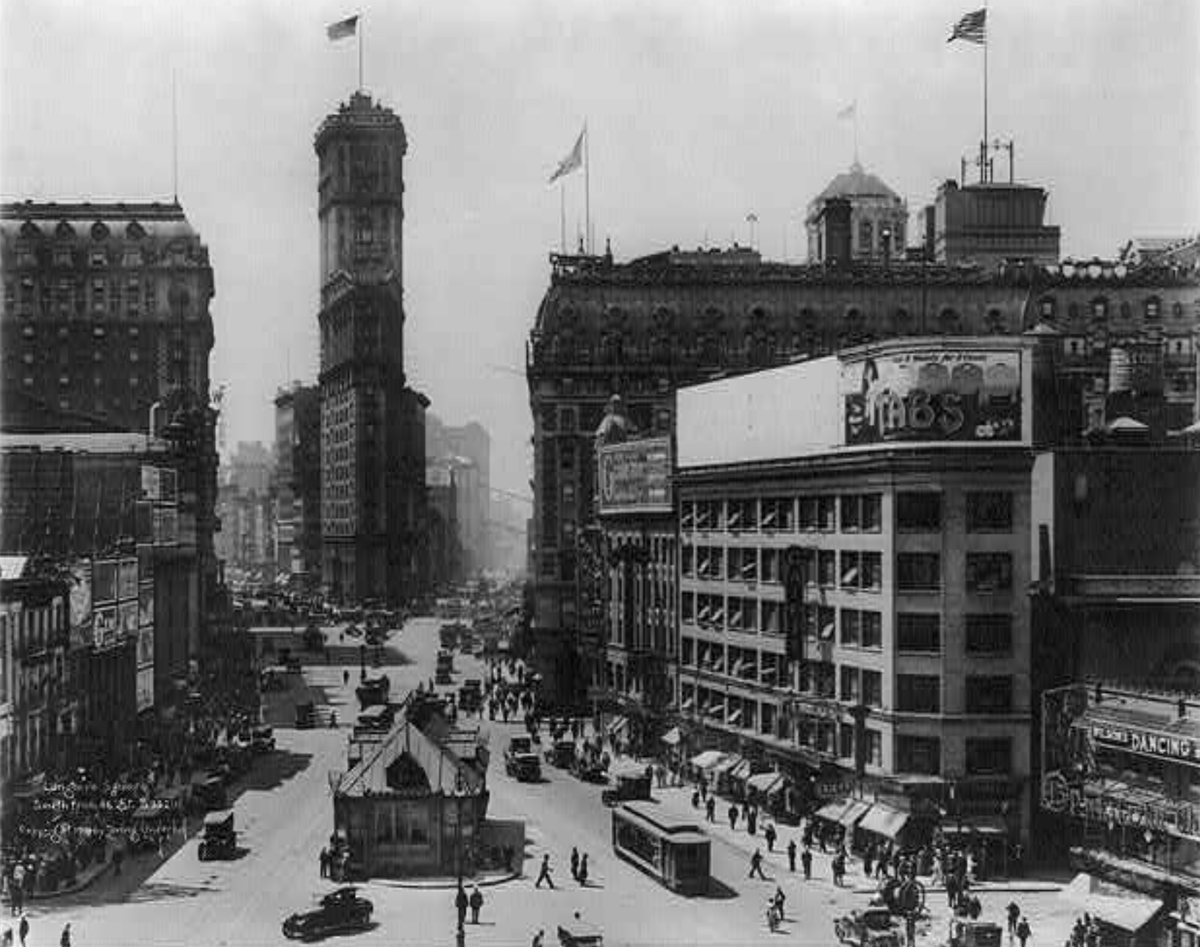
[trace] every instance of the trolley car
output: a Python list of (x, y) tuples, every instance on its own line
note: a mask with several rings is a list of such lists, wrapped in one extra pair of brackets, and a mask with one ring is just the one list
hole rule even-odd
[(645, 802), (626, 802), (612, 811), (612, 840), (615, 853), (653, 877), (670, 890), (685, 894), (705, 893), (709, 887), (711, 856), (711, 841), (695, 824), (672, 819), (659, 811), (657, 806)]

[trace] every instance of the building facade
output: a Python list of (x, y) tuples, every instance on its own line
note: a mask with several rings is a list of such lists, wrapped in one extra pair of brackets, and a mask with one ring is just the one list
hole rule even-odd
[(926, 251), (929, 259), (939, 262), (974, 262), (994, 271), (1007, 261), (1025, 260), (1040, 265), (1055, 265), (1060, 259), (1060, 229), (1044, 222), (1048, 191), (1035, 186), (990, 181), (961, 186), (951, 179), (939, 187), (934, 203), (926, 209)]
[[(679, 393), (680, 612), (679, 707), (685, 723), (745, 757), (754, 770), (775, 766), (805, 785), (842, 778), (890, 818), (869, 822), (927, 840), (933, 827), (993, 836), (998, 859), (1029, 831), (1030, 716), (1028, 567), (1030, 439), (1031, 348), (1019, 339), (956, 338), (896, 340), (773, 371), (685, 389)], [(778, 406), (805, 404), (801, 419)]]
[[(593, 518), (594, 435), (610, 395), (620, 393), (636, 426), (648, 435), (670, 432), (673, 391), (719, 373), (739, 373), (819, 356), (870, 340), (927, 335), (1013, 336), (1040, 325), (1052, 344), (1045, 357), (1053, 364), (1044, 400), (1057, 406), (1049, 422), (1059, 443), (1081, 443), (1085, 431), (1102, 425), (1114, 354), (1143, 365), (1146, 388), (1161, 387), (1161, 427), (1177, 431), (1191, 423), (1196, 395), (1195, 331), (1200, 322), (1200, 280), (1179, 268), (1100, 262), (1020, 265), (985, 271), (981, 266), (890, 262), (887, 266), (853, 262), (846, 231), (837, 236), (839, 266), (795, 266), (762, 261), (754, 251), (668, 252), (618, 265), (610, 257), (552, 257), (552, 277), (527, 346), (527, 374), (534, 431), (534, 510), (528, 539), (534, 595), (532, 631), (539, 671), (556, 686), (558, 699), (569, 700), (588, 683), (579, 655), (598, 646), (581, 627), (578, 579), (579, 531)], [(826, 213), (827, 224), (845, 225)]]
[(428, 414), (426, 426), (426, 456), (435, 462), (455, 465), (458, 491), (458, 517), (465, 560), (464, 567), (469, 575), (492, 566), (494, 559), (490, 545), (491, 533), (490, 436), (483, 426), (473, 421), (461, 426), (445, 425), (436, 415)]
[(827, 240), (823, 215), (827, 200), (841, 197), (850, 203), (849, 231), (851, 255), (853, 260), (881, 262), (904, 259), (907, 245), (908, 209), (906, 202), (878, 177), (865, 171), (857, 160), (847, 172), (839, 174), (808, 205), (805, 221), (808, 243), (808, 262), (814, 265), (834, 260), (834, 252)]
[(320, 388), (296, 383), (290, 388), (280, 390), (276, 398), (276, 569), (302, 588), (308, 588), (320, 582)]
[(321, 287), (320, 336), (322, 583), (332, 598), (349, 601), (375, 599), (397, 602), (420, 592), (424, 512), (424, 413), (428, 400), (405, 384), (403, 337), (403, 160), (408, 142), (399, 116), (357, 91), (321, 124), (313, 141), (318, 160)]

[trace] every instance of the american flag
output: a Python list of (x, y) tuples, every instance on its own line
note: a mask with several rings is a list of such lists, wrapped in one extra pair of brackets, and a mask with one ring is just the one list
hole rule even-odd
[(975, 44), (985, 44), (986, 40), (985, 32), (986, 16), (986, 9), (981, 9), (964, 15), (954, 27), (952, 33), (946, 42), (951, 42), (957, 39), (962, 39)]

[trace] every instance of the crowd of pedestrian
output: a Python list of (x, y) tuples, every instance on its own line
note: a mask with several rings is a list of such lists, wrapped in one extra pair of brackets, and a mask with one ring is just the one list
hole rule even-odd
[[(1071, 934), (1064, 947), (1103, 947), (1103, 941), (1099, 921), (1086, 912), (1081, 917), (1077, 917), (1072, 929)], [(1025, 941), (1021, 940), (1022, 947)]]

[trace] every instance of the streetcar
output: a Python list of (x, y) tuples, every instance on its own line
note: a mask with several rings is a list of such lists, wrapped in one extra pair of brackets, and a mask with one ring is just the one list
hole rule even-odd
[(711, 841), (694, 823), (670, 818), (652, 804), (640, 801), (623, 803), (612, 811), (612, 842), (615, 853), (654, 878), (670, 890), (684, 894), (699, 894), (707, 891), (710, 879)]

